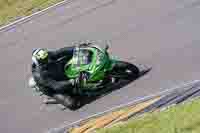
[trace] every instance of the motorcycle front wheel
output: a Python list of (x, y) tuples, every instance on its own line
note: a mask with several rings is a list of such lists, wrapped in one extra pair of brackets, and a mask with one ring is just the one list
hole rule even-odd
[[(114, 87), (115, 86), (119, 86), (123, 83), (131, 81), (139, 77), (140, 73), (140, 72), (139, 68), (135, 65), (127, 62), (121, 61), (117, 61), (115, 65), (112, 70), (113, 71), (108, 72), (107, 75), (101, 84), (95, 87), (97, 91), (98, 92), (98, 91), (102, 93), (101, 91), (107, 91), (106, 87), (107, 88), (109, 89)], [(96, 93), (98, 94), (100, 93)]]
[(135, 78), (139, 77), (140, 72), (139, 68), (135, 65), (127, 62), (121, 61), (117, 61), (112, 71), (111, 72), (111, 76), (117, 78), (122, 79), (126, 79)]

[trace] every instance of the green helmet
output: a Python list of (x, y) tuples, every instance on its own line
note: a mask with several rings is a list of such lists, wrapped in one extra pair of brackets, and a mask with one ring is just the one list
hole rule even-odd
[(35, 50), (34, 50), (32, 54), (32, 62), (37, 65), (40, 65), (48, 63), (48, 50), (47, 49), (39, 48)]

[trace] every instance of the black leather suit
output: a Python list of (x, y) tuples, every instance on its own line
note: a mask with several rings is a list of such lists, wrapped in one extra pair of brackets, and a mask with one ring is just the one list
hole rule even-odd
[[(67, 78), (64, 74), (64, 66), (67, 62), (67, 61), (71, 59), (73, 55), (73, 51), (74, 47), (66, 47), (53, 51), (48, 51), (48, 63), (43, 65), (37, 66), (34, 64), (32, 64), (32, 74), (34, 79), (39, 87), (43, 93), (51, 94), (56, 93), (62, 93), (67, 90), (70, 89), (72, 89), (72, 84)], [(60, 61), (58, 60), (61, 59)]]

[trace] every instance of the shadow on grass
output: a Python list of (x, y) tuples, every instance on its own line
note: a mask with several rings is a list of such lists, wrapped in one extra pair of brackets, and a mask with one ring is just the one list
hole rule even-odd
[(198, 127), (199, 129), (200, 121), (196, 121), (198, 122), (192, 123), (189, 125), (181, 129), (181, 132), (192, 132), (196, 130)]

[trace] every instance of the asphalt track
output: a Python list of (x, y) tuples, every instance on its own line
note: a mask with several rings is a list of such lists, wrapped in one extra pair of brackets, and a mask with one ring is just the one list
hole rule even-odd
[[(74, 0), (73, 2), (59, 7), (31, 20), (26, 23), (15, 26), (5, 31), (0, 31), (0, 58), (1, 64), (0, 75), (0, 82), (1, 86), (0, 93), (0, 132), (5, 133), (10, 133), (14, 132), (21, 133), (37, 133), (45, 131), (47, 128), (56, 127), (64, 121), (68, 123), (72, 122), (98, 112), (103, 111), (115, 106), (143, 96), (157, 92), (189, 80), (199, 79), (200, 57), (199, 46), (200, 24), (200, 0), (153, 0), (149, 1), (143, 0)], [(74, 41), (79, 40), (85, 40), (92, 39), (111, 40), (111, 52), (125, 60), (129, 60), (134, 57), (141, 63), (147, 64), (153, 68), (151, 72), (125, 87), (110, 94), (92, 103), (87, 105), (75, 112), (67, 110), (63, 111), (59, 110), (56, 106), (46, 107), (42, 107), (40, 96), (34, 96), (32, 92), (27, 85), (27, 81), (30, 74), (31, 52), (33, 48), (42, 47), (57, 48), (69, 45)]]

